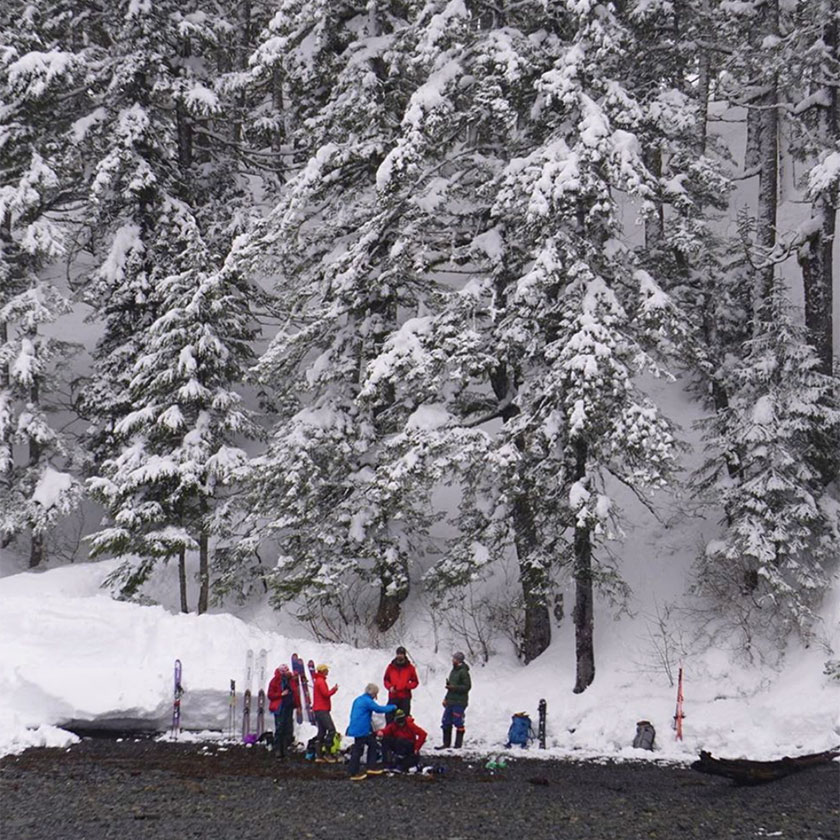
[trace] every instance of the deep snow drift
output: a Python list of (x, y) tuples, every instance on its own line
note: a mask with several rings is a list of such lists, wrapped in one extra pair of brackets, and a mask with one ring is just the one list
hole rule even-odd
[[(239, 718), (246, 649), (268, 649), (269, 672), (293, 653), (331, 665), (330, 682), (341, 686), (333, 699), (333, 716), (340, 731), (346, 727), (350, 703), (370, 680), (379, 683), (393, 652), (324, 644), (285, 637), (228, 614), (176, 615), (159, 606), (142, 606), (114, 600), (99, 586), (113, 562), (65, 566), (47, 572), (14, 574), (0, 579), (0, 755), (36, 745), (62, 746), (76, 739), (62, 724), (167, 730), (171, 719), (174, 659), (183, 661), (185, 694), (182, 701), (182, 725), (188, 730), (227, 730), (230, 679), (237, 680)], [(535, 718), (539, 698), (548, 702), (548, 750), (529, 749), (530, 756), (692, 760), (701, 748), (719, 755), (764, 759), (823, 750), (840, 743), (840, 685), (822, 674), (828, 654), (821, 644), (790, 652), (781, 671), (758, 670), (730, 663), (728, 656), (716, 650), (685, 659), (685, 739), (678, 743), (670, 726), (675, 706), (675, 690), (647, 653), (645, 633), (638, 617), (613, 620), (601, 612), (596, 654), (597, 673), (594, 684), (581, 695), (571, 694), (574, 667), (571, 622), (565, 620), (551, 649), (525, 668), (511, 656), (495, 655), (486, 666), (471, 662), (473, 685), (467, 716), (466, 744), (475, 751), (501, 751), (512, 712), (527, 711)], [(429, 745), (439, 742), (441, 705), (451, 652), (412, 644), (409, 649), (422, 682), (414, 698), (414, 717), (430, 734)], [(650, 719), (658, 732), (654, 754), (630, 747), (637, 719)], [(837, 598), (825, 607), (825, 627), (838, 628)], [(306, 740), (315, 730), (306, 723), (298, 727), (298, 740)]]

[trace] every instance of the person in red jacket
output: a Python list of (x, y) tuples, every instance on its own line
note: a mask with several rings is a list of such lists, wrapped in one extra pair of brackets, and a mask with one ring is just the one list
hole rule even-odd
[(288, 666), (283, 664), (276, 669), (268, 687), (269, 711), (275, 715), (275, 735), (273, 745), (276, 757), (280, 759), (285, 758), (287, 748), (294, 738), (293, 719), (293, 714), (297, 704), (295, 688), (295, 681)]
[(417, 725), (411, 716), (408, 715), (401, 708), (394, 713), (394, 720), (381, 731), (385, 767), (393, 769), (398, 769), (404, 772), (419, 763), (419, 752), (427, 737), (427, 732)]
[[(408, 659), (406, 649), (402, 646), (398, 646), (395, 657), (387, 667), (384, 674), (383, 683), (389, 694), (389, 703), (396, 705), (400, 709), (404, 711), (406, 715), (410, 715), (412, 690), (420, 684), (415, 667)], [(387, 723), (393, 722), (395, 713), (391, 713), (385, 717)]]
[(334, 763), (335, 759), (331, 756), (330, 751), (336, 733), (336, 729), (331, 716), (331, 698), (338, 690), (337, 684), (330, 689), (327, 684), (328, 666), (320, 663), (316, 668), (313, 684), (313, 701), (312, 706), (315, 716), (317, 727), (315, 754), (317, 763)]

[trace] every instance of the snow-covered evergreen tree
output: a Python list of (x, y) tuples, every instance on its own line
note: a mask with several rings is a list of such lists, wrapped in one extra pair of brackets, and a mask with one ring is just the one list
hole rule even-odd
[(134, 557), (114, 576), (126, 593), (136, 590), (159, 557), (180, 557), (182, 608), (187, 609), (183, 573), (185, 552), (197, 549), (200, 562), (199, 611), (207, 608), (209, 577), (208, 542), (217, 487), (225, 482), (241, 453), (230, 445), (233, 435), (247, 431), (248, 423), (236, 392), (254, 335), (249, 312), (260, 297), (222, 264), (240, 224), (235, 213), (241, 190), (225, 160), (213, 145), (212, 119), (219, 114), (219, 101), (208, 74), (219, 31), (226, 31), (226, 21), (200, 7), (185, 11), (180, 3), (126, 3), (105, 11), (99, 22), (109, 42), (89, 49), (97, 107), (87, 117), (86, 147), (97, 156), (89, 195), (91, 244), (100, 261), (86, 292), (105, 328), (95, 355), (96, 369), (84, 399), (93, 424), (98, 466), (90, 485), (114, 519), (113, 525), (93, 536), (94, 551)]
[(762, 329), (749, 343), (743, 361), (731, 372), (735, 387), (728, 407), (709, 421), (708, 446), (712, 456), (702, 470), (702, 487), (721, 503), (725, 512), (724, 533), (709, 544), (698, 566), (699, 589), (737, 607), (748, 633), (764, 633), (782, 640), (791, 628), (808, 635), (815, 621), (815, 609), (835, 574), (840, 543), (840, 523), (836, 503), (830, 503), (815, 465), (820, 459), (813, 449), (815, 442), (832, 440), (840, 423), (838, 380), (820, 373), (820, 362), (790, 310), (779, 281), (761, 319)]
[(423, 551), (430, 515), (425, 502), (413, 503), (409, 480), (398, 482), (380, 469), (388, 439), (395, 431), (393, 394), (385, 393), (363, 402), (358, 399), (369, 362), (375, 358), (405, 312), (416, 312), (425, 293), (423, 238), (417, 234), (421, 209), (407, 201), (408, 195), (383, 188), (381, 172), (412, 88), (429, 68), (410, 63), (416, 34), (405, 14), (413, 9), (401, 3), (350, 3), (286, 3), (276, 15), (253, 59), (254, 67), (280, 73), (292, 101), (284, 115), (288, 146), (309, 157), (303, 169), (282, 188), (278, 203), (253, 244), (251, 270), (273, 276), (286, 322), (260, 361), (257, 375), (280, 414), (266, 454), (254, 463), (252, 521), (261, 534), (265, 524), (281, 543), (281, 559), (271, 579), (280, 600), (302, 596), (308, 607), (341, 602), (347, 587), (359, 577), (377, 589), (376, 624), (383, 630), (394, 624), (409, 590), (410, 559)]
[[(727, 210), (732, 190), (731, 157), (723, 141), (708, 130), (709, 112), (715, 85), (713, 45), (721, 23), (710, 5), (643, 1), (630, 6), (625, 16), (632, 38), (629, 50), (636, 59), (628, 65), (626, 84), (638, 91), (643, 118), (638, 131), (646, 164), (654, 177), (653, 195), (645, 215), (645, 242), (638, 255), (642, 265), (657, 277), (662, 286), (678, 303), (696, 327), (696, 333), (678, 350), (713, 405), (724, 407), (727, 399), (726, 382), (728, 361), (740, 355), (740, 346), (751, 334), (753, 300), (739, 263), (742, 251), (723, 235), (722, 213)], [(651, 42), (656, 44), (657, 61), (648, 60)]]
[[(3, 178), (0, 187), (0, 509), (0, 541), (4, 546), (22, 532), (30, 535), (29, 566), (38, 566), (46, 557), (46, 538), (50, 528), (77, 506), (81, 490), (76, 479), (67, 469), (68, 448), (63, 435), (48, 417), (57, 366), (71, 353), (71, 345), (48, 336), (49, 325), (69, 310), (69, 303), (60, 291), (40, 276), (42, 271), (66, 252), (65, 231), (55, 217), (67, 205), (73, 185), (66, 138), (74, 114), (72, 109), (78, 96), (65, 92), (79, 83), (81, 62), (77, 54), (63, 47), (60, 23), (50, 20), (48, 10), (13, 1), (0, 12), (0, 168)], [(22, 447), (25, 454), (15, 453), (16, 446)]]
[(171, 266), (179, 271), (159, 280), (153, 293), (161, 313), (143, 336), (126, 397), (135, 408), (114, 425), (114, 435), (124, 443), (117, 455), (103, 462), (100, 476), (90, 480), (91, 489), (105, 504), (115, 524), (93, 536), (93, 552), (141, 558), (141, 563), (127, 562), (115, 577), (130, 594), (144, 581), (156, 559), (179, 556), (182, 571), (185, 552), (199, 552), (199, 613), (207, 610), (210, 580), (209, 541), (214, 532), (214, 515), (224, 487), (232, 482), (247, 457), (234, 441), (254, 436), (255, 429), (236, 386), (242, 380), (255, 337), (252, 290), (231, 271), (208, 272), (206, 267), (211, 261), (194, 223), (184, 208), (172, 206), (172, 219), (159, 219), (159, 224), (177, 224), (185, 249)]
[[(677, 310), (648, 274), (635, 268), (631, 252), (620, 243), (619, 213), (613, 192), (623, 190), (647, 200), (653, 192), (634, 131), (641, 121), (641, 109), (618, 81), (624, 58), (621, 27), (609, 7), (598, 4), (559, 4), (564, 13), (549, 19), (522, 8), (521, 31), (489, 32), (485, 44), (506, 46), (487, 65), (499, 68), (496, 105), (515, 117), (510, 135), (499, 138), (510, 152), (522, 147), (522, 154), (497, 167), (495, 180), (475, 192), (474, 233), (463, 252), (473, 280), (445, 296), (434, 315), (408, 322), (387, 343), (368, 387), (387, 381), (404, 405), (422, 404), (428, 423), (420, 424), (417, 410), (403, 432), (414, 439), (413, 458), (426, 460), (440, 474), (457, 475), (465, 493), (459, 518), (460, 534), (429, 576), (430, 584), (445, 587), (468, 580), (515, 549), (526, 611), (521, 650), (528, 661), (546, 649), (550, 641), (549, 594), (553, 566), (572, 559), (578, 586), (579, 662), (578, 691), (588, 686), (594, 672), (591, 638), (593, 578), (605, 580), (609, 570), (593, 559), (593, 545), (615, 531), (609, 485), (614, 476), (637, 490), (662, 483), (672, 465), (673, 439), (668, 425), (634, 384), (636, 371), (655, 364), (642, 347), (668, 328), (686, 331)], [(479, 427), (495, 418), (504, 421), (498, 434)], [(484, 101), (485, 124), (492, 138), (493, 113)], [(475, 42), (464, 52), (481, 55)], [(527, 37), (530, 23), (540, 35)], [(542, 51), (529, 53), (535, 41)]]

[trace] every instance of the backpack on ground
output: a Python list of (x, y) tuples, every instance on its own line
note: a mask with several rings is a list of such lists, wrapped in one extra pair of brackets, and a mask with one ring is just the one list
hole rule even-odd
[(635, 748), (640, 748), (650, 750), (654, 750), (655, 730), (650, 721), (642, 720), (637, 722), (636, 734), (632, 746)]
[(535, 739), (535, 734), (532, 727), (530, 718), (528, 714), (524, 712), (520, 712), (513, 715), (511, 719), (506, 747), (510, 747), (516, 745), (524, 747), (528, 746), (529, 741)]

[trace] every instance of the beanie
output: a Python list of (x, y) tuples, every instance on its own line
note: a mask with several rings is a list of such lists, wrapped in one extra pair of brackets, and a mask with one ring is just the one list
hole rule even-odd
[(316, 672), (320, 673), (324, 673), (328, 671), (329, 667), (325, 664), (320, 664), (315, 667)]
[(402, 646), (400, 646), (396, 648), (396, 655), (406, 655), (406, 648)]
[(465, 655), (462, 651), (457, 651), (452, 655), (452, 659), (458, 662), (463, 663), (465, 660)]
[(398, 708), (394, 714), (394, 718), (395, 722), (401, 722), (405, 720), (407, 716), (404, 710)]

